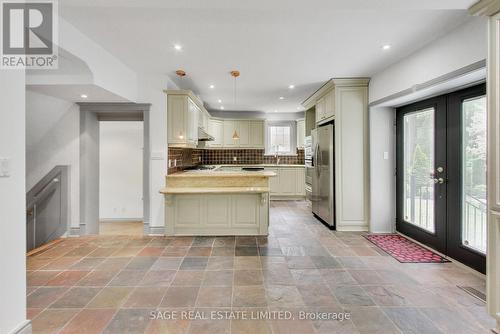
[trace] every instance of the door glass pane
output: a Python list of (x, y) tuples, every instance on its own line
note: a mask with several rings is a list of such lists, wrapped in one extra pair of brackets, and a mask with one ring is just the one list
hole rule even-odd
[(434, 184), (433, 180), (434, 162), (434, 135), (435, 131), (434, 120), (434, 108), (431, 108), (406, 114), (403, 119), (404, 125), (404, 197), (403, 202), (404, 210), (403, 212), (405, 221), (431, 232), (435, 232), (434, 215)]
[(486, 99), (487, 97), (483, 96), (463, 101), (462, 106), (462, 174), (462, 244), (486, 254), (486, 210), (487, 206), (486, 179)]

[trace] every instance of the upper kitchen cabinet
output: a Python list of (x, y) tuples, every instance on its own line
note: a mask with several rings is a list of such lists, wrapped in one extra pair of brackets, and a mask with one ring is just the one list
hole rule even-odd
[(305, 121), (304, 119), (300, 119), (298, 120), (297, 121), (297, 148), (304, 148), (305, 142)]
[(204, 130), (209, 132), (210, 133), (208, 130), (208, 126), (209, 116), (208, 112), (198, 108), (198, 127), (203, 129)]
[(368, 173), (369, 169), (368, 148), (368, 85), (369, 79), (363, 78), (344, 78), (330, 80), (311, 96), (303, 102), (303, 107), (307, 110), (315, 107), (317, 127), (334, 119), (335, 173), (335, 192), (336, 226), (339, 231), (367, 230), (369, 219), (369, 184)]
[(237, 121), (238, 133), (239, 138), (238, 143), (237, 143), (239, 147), (246, 148), (250, 147), (250, 137), (249, 122), (247, 121)]
[[(227, 148), (264, 148), (264, 121), (238, 120), (233, 120), (225, 119), (223, 120), (219, 120), (223, 125), (223, 134), (222, 147)], [(213, 134), (217, 141), (219, 141), (217, 134)], [(220, 147), (211, 144), (210, 142), (209, 147)]]
[(167, 100), (167, 115), (168, 145), (171, 147), (189, 147), (193, 148), (197, 146), (198, 142), (198, 128), (207, 129), (209, 115), (202, 103), (191, 91), (185, 90), (166, 90)]
[(264, 122), (262, 121), (248, 121), (249, 127), (249, 146), (252, 148), (264, 148)]
[(335, 92), (333, 87), (330, 87), (330, 89), (323, 92), (322, 96), (318, 98), (315, 103), (316, 117), (316, 123), (320, 124), (328, 122), (334, 119), (335, 115)]
[(237, 136), (239, 132), (239, 125), (237, 121), (229, 120), (224, 120), (223, 123), (223, 146), (226, 147), (231, 148), (240, 146), (239, 145), (239, 141), (237, 138)]
[(206, 142), (206, 147), (222, 148), (223, 146), (224, 134), (224, 124), (222, 120), (210, 118), (208, 121), (208, 133), (214, 137), (214, 139), (215, 140)]

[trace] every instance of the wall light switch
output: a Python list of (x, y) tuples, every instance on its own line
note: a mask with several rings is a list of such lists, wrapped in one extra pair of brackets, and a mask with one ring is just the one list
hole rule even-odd
[(0, 177), (10, 177), (10, 158), (0, 158)]
[(383, 158), (384, 160), (388, 160), (389, 158), (389, 152), (385, 151), (384, 153), (383, 151)]
[(171, 168), (172, 166), (172, 160), (170, 159), (168, 159), (168, 168)]
[(177, 165), (177, 159), (174, 159), (174, 167), (178, 166)]

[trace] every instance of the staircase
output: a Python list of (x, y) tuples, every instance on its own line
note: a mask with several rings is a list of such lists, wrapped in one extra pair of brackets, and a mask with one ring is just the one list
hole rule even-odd
[(65, 234), (68, 228), (69, 212), (68, 213), (69, 204), (69, 166), (56, 166), (47, 174), (27, 193), (26, 202), (27, 226), (26, 230), (27, 236), (27, 251), (37, 248)]

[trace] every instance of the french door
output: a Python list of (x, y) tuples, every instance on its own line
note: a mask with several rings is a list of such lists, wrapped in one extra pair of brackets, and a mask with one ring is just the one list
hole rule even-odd
[(396, 230), (449, 256), (481, 272), (485, 273), (486, 228), (486, 108), (485, 85), (483, 84), (402, 107), (397, 109), (397, 217)]

